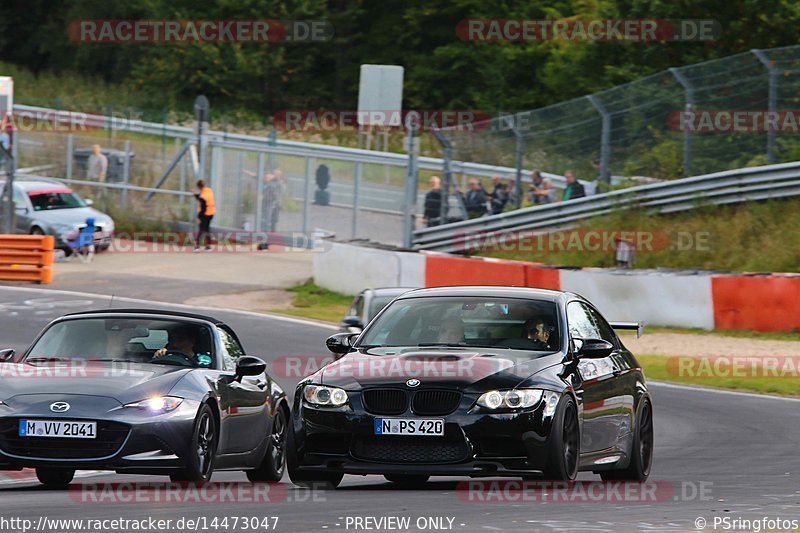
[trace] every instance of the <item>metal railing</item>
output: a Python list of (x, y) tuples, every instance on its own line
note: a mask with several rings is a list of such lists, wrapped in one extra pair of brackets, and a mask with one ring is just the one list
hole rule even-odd
[(608, 214), (615, 210), (636, 207), (650, 210), (656, 213), (671, 213), (690, 209), (704, 205), (719, 205), (776, 198), (800, 196), (800, 162), (739, 169), (709, 174), (649, 185), (644, 185), (564, 202), (531, 207), (508, 212), (415, 231), (413, 240), (414, 248), (447, 252), (458, 252), (477, 247), (489, 237), (532, 230), (549, 230), (567, 227), (576, 222)]

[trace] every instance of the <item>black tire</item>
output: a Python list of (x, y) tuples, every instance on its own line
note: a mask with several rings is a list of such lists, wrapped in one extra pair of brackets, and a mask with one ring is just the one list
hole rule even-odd
[(44, 231), (40, 228), (37, 226), (33, 226), (30, 231), (30, 235), (34, 235), (41, 236), (45, 235)]
[(214, 461), (218, 443), (218, 430), (215, 416), (209, 404), (202, 404), (195, 419), (192, 437), (192, 441), (186, 461), (186, 467), (170, 476), (172, 481), (208, 482), (213, 474)]
[(298, 470), (299, 462), (297, 458), (295, 439), (293, 429), (290, 422), (288, 426), (288, 432), (286, 454), (287, 471), (292, 482), (297, 485), (305, 487), (319, 489), (319, 488), (334, 489), (339, 485), (343, 478), (344, 473), (329, 472), (307, 472)]
[(389, 475), (384, 475), (385, 479), (403, 488), (419, 488), (425, 485), (431, 476), (427, 475), (417, 475), (395, 474), (387, 474)]
[(578, 421), (576, 405), (572, 397), (567, 395), (562, 398), (557, 408), (553, 421), (550, 438), (550, 447), (547, 466), (544, 470), (544, 477), (549, 480), (568, 481), (574, 480), (577, 475), (580, 452), (580, 432)]
[(654, 444), (653, 431), (653, 417), (652, 404), (646, 397), (642, 402), (637, 415), (637, 420), (629, 466), (624, 469), (600, 471), (601, 479), (605, 481), (616, 480), (623, 480), (639, 482), (643, 482), (647, 480), (651, 470)]
[(285, 407), (281, 406), (276, 413), (274, 418), (267, 448), (261, 464), (258, 468), (246, 471), (247, 479), (252, 482), (277, 482), (281, 480), (285, 471), (286, 457), (286, 451), (288, 427), (288, 411)]
[(71, 469), (55, 468), (36, 468), (36, 474), (39, 482), (49, 489), (66, 489), (74, 478), (75, 470)]

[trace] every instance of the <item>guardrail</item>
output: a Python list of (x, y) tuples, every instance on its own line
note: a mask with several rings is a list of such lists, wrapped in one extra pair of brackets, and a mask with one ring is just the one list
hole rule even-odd
[(718, 205), (775, 198), (800, 196), (800, 162), (739, 169), (686, 178), (662, 183), (634, 187), (570, 201), (525, 208), (500, 214), (414, 231), (413, 248), (457, 253), (479, 246), (486, 238), (528, 230), (548, 230), (566, 227), (575, 222), (607, 214), (615, 210), (633, 207), (647, 208), (659, 213), (669, 213), (691, 209), (700, 205)]
[[(205, 133), (210, 143), (224, 143), (225, 147), (287, 155), (310, 157), (403, 167), (408, 164), (408, 155), (397, 153), (276, 139), (267, 137), (211, 130)], [(133, 132), (186, 139), (194, 138), (196, 134), (192, 127), (180, 126), (123, 118), (81, 113), (82, 124), (90, 128)], [(451, 165), (451, 170), (456, 173), (464, 173), (472, 176), (489, 177), (496, 174), (504, 175), (514, 175), (516, 171), (511, 167), (454, 161)], [(68, 124), (73, 118), (74, 112), (27, 105), (14, 105), (14, 112), (19, 113), (29, 113), (52, 121), (63, 115), (63, 122)], [(444, 160), (440, 158), (420, 157), (417, 164), (420, 169), (439, 172), (443, 170)], [(543, 176), (551, 180), (555, 188), (563, 188), (565, 185), (563, 176), (542, 172)], [(530, 171), (523, 171), (523, 180), (530, 180)]]
[(9, 281), (28, 281), (42, 283), (52, 283), (52, 271), (51, 266), (54, 260), (54, 236), (22, 235), (0, 235), (0, 280)]

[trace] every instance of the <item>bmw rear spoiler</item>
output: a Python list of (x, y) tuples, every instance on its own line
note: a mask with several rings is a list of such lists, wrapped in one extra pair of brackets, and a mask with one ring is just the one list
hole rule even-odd
[(611, 322), (610, 325), (613, 329), (618, 330), (633, 330), (637, 332), (637, 338), (640, 338), (643, 334), (645, 323), (643, 322)]

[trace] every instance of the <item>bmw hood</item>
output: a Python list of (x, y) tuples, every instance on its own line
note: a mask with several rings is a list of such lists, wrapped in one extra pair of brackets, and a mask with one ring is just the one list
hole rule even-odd
[(192, 370), (188, 368), (165, 365), (89, 362), (83, 365), (66, 365), (58, 363), (37, 364), (23, 363), (0, 363), (0, 399), (12, 409), (16, 403), (26, 403), (24, 397), (29, 395), (44, 396), (52, 396), (54, 402), (64, 395), (86, 395), (109, 398), (123, 404), (134, 402), (153, 396), (167, 394), (182, 377)]
[(410, 379), (420, 381), (418, 386), (429, 387), (453, 388), (466, 392), (482, 392), (493, 389), (513, 388), (528, 378), (544, 369), (561, 362), (563, 354), (530, 352), (518, 350), (494, 350), (482, 348), (462, 349), (409, 347), (411, 348), (376, 348), (350, 353), (320, 370), (317, 377), (322, 384), (355, 390), (366, 387), (404, 384)]

